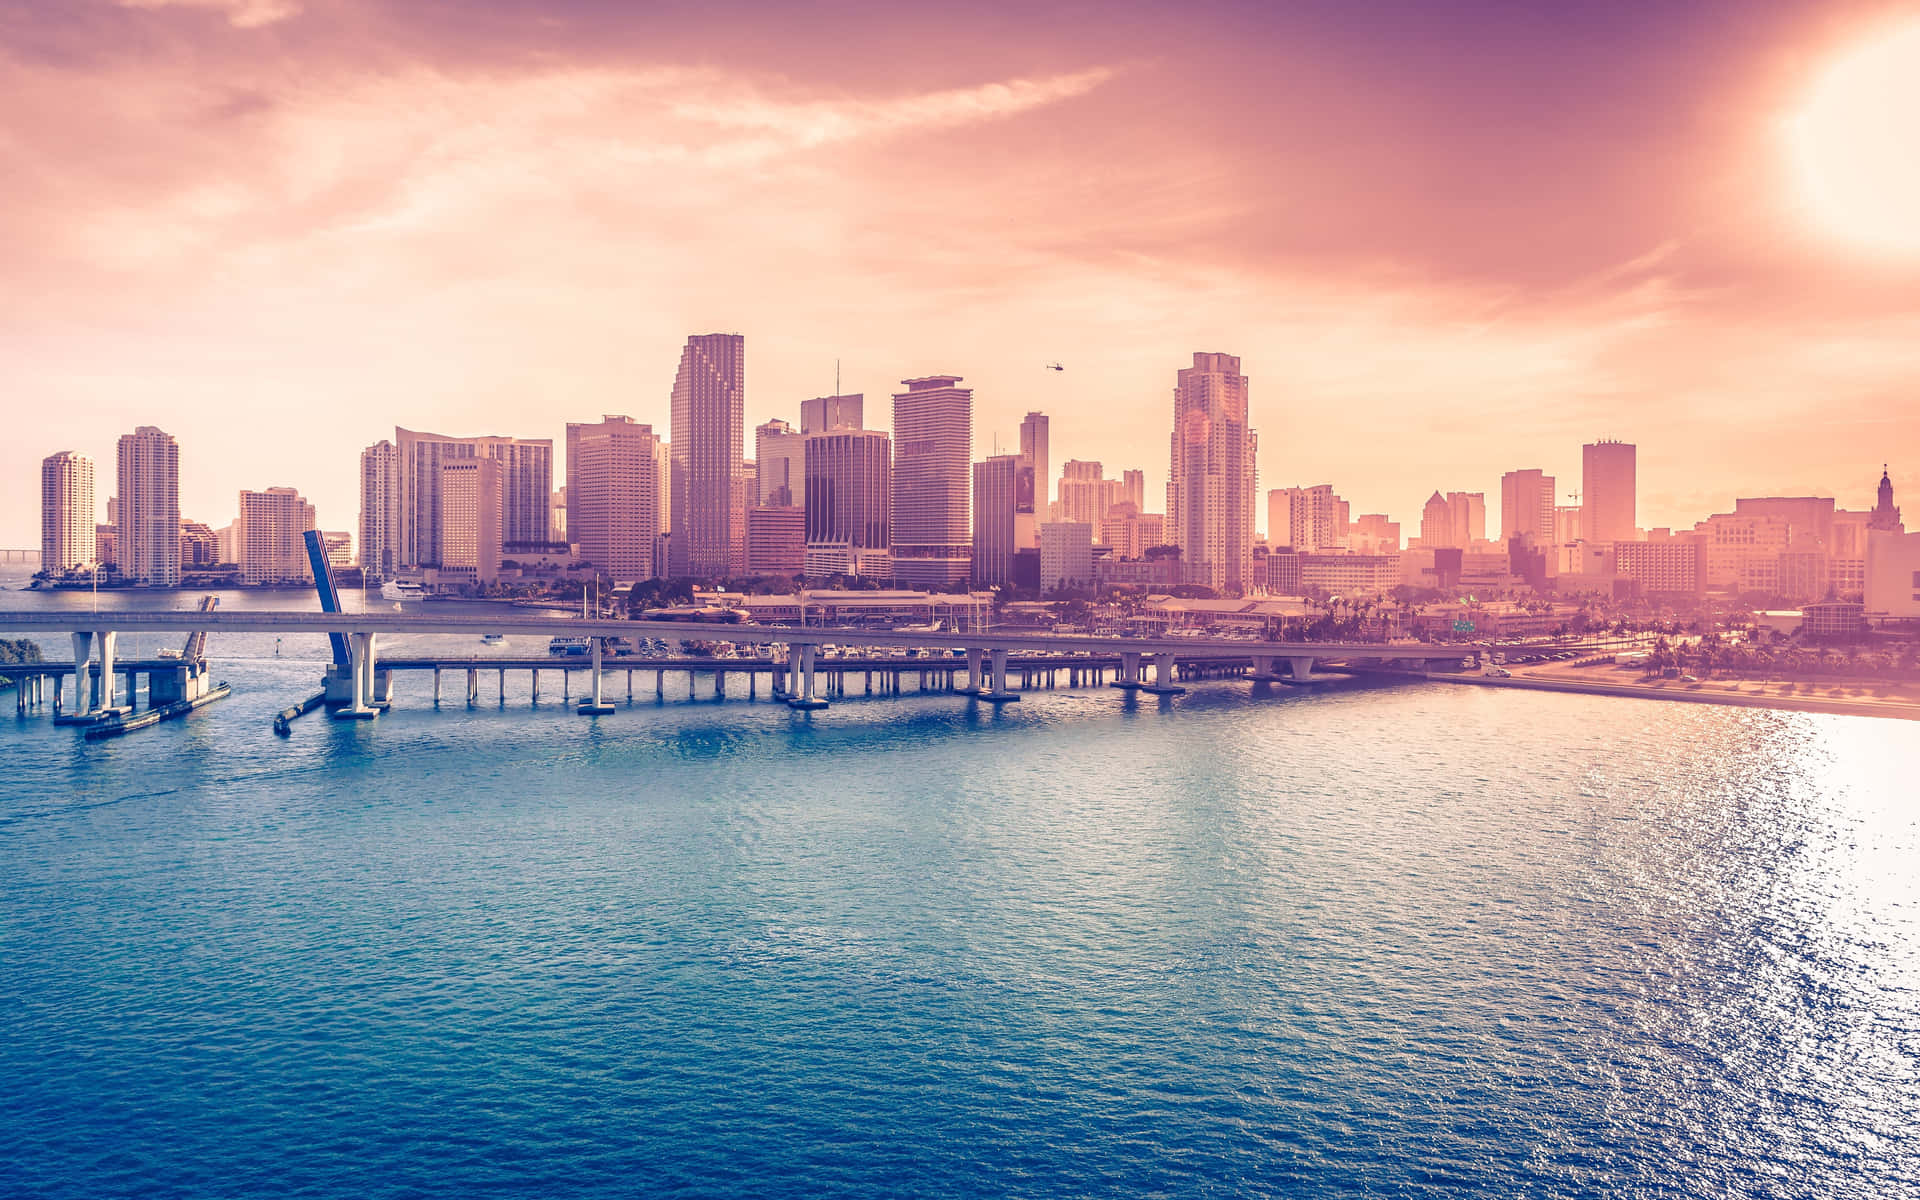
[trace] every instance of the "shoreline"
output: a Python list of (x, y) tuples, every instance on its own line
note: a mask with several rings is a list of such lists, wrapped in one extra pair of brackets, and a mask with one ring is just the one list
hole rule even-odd
[(1904, 697), (1840, 697), (1730, 690), (1725, 680), (1678, 687), (1569, 678), (1517, 672), (1508, 678), (1461, 674), (1434, 674), (1426, 677), (1433, 682), (1669, 701), (1838, 715), (1862, 716), (1920, 721), (1920, 700)]

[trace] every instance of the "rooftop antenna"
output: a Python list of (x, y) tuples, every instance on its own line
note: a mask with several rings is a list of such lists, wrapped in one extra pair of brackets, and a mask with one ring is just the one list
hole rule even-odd
[(836, 369), (834, 390), (833, 395), (838, 397), (841, 393), (841, 360), (836, 356)]

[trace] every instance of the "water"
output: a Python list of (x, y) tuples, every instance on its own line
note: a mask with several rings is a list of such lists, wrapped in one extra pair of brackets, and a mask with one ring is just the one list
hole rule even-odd
[(1093, 690), (1038, 693), (998, 712), (947, 696), (849, 700), (813, 716), (762, 704), (641, 700), (597, 721), (525, 695), (432, 711), (425, 678), (401, 679), (396, 709), (371, 725), (304, 718), (288, 741), (270, 735), (271, 713), (310, 690), (323, 642), (226, 637), (213, 647), (234, 699), (119, 742), (89, 744), (40, 717), (0, 730), (0, 1192), (26, 1196), (806, 1195), (1807, 1196), (1920, 1196), (1912, 1113), (1920, 1110), (1920, 838), (1910, 780), (1920, 775), (1920, 736), (1903, 722), (1438, 686), (1249, 694), (1246, 684), (1204, 684), (1172, 703)]

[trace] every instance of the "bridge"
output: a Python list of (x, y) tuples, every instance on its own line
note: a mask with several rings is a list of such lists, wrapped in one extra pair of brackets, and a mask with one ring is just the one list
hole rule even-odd
[(0, 564), (29, 564), (36, 565), (41, 562), (41, 551), (37, 549), (8, 549), (0, 548)]
[[(571, 664), (556, 660), (526, 669), (586, 669), (590, 676), (578, 711), (592, 716), (614, 711), (602, 688), (608, 662), (604, 639), (620, 637), (748, 642), (775, 647), (771, 660), (704, 660), (699, 668), (720, 672), (764, 669), (772, 675), (772, 694), (800, 710), (827, 708), (815, 680), (825, 670), (942, 670), (952, 677), (957, 692), (1000, 704), (1020, 698), (1009, 686), (1010, 656), (1030, 674), (1036, 663), (1051, 660), (1053, 667), (1111, 667), (1114, 687), (1160, 695), (1179, 695), (1176, 669), (1205, 674), (1209, 668), (1245, 668), (1254, 682), (1310, 682), (1317, 664), (1402, 663), (1415, 667), (1474, 654), (1481, 647), (1419, 643), (1294, 643), (1199, 637), (1122, 637), (1030, 631), (941, 632), (652, 620), (587, 619), (518, 610), (484, 615), (393, 612), (155, 611), (119, 610), (96, 613), (0, 610), (0, 633), (72, 634), (75, 663), (38, 665), (52, 676), (72, 674), (77, 686), (89, 653), (86, 643), (99, 642), (108, 672), (116, 633), (195, 633), (326, 634), (346, 642), (346, 660), (326, 673), (328, 701), (338, 717), (368, 719), (378, 714), (390, 674), (383, 679), (376, 649), (380, 636), (443, 636), (475, 639), (490, 634), (590, 639), (590, 651)], [(918, 652), (916, 659), (842, 660), (823, 658), (822, 646)], [(452, 665), (472, 673), (497, 663), (463, 656), (408, 661), (413, 669)], [(651, 659), (612, 659), (615, 670), (666, 670)], [(957, 686), (962, 666), (967, 684)]]

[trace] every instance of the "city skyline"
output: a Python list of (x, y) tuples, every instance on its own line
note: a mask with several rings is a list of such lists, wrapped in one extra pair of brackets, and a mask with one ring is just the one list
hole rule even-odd
[[(840, 386), (873, 393), (931, 369), (964, 374), (976, 391), (978, 443), (1011, 445), (1023, 412), (1048, 411), (1075, 457), (1143, 467), (1150, 496), (1167, 482), (1156, 454), (1166, 365), (1206, 346), (1241, 356), (1269, 415), (1258, 471), (1275, 484), (1332, 480), (1364, 507), (1410, 524), (1432, 488), (1487, 491), (1518, 465), (1573, 479), (1581, 444), (1606, 436), (1639, 443), (1642, 525), (1676, 525), (1749, 492), (1846, 495), (1868, 460), (1905, 459), (1920, 352), (1905, 247), (1851, 237), (1805, 180), (1799, 133), (1820, 115), (1830, 65), (1907, 28), (1897, 9), (1863, 2), (1637, 9), (1564, 7), (1554, 22), (1443, 20), (1428, 6), (1384, 4), (1360, 13), (1203, 6), (1178, 20), (1143, 6), (1094, 30), (1065, 12), (1024, 13), (1017, 45), (985, 13), (881, 21), (864, 5), (825, 9), (807, 30), (782, 13), (743, 8), (770, 36), (714, 43), (714, 16), (627, 17), (599, 6), (494, 4), (457, 40), (396, 5), (246, 1), (38, 6), (0, 60), (8, 172), (19, 188), (0, 233), (18, 289), (6, 312), (8, 388), (36, 412), (36, 444), (0, 453), (1, 542), (29, 544), (34, 466), (58, 448), (106, 461), (114, 433), (157, 420), (199, 459), (183, 478), (182, 509), (218, 517), (242, 487), (296, 486), (331, 528), (354, 528), (353, 456), (391, 423), (559, 438), (559, 422), (619, 411), (664, 430), (673, 356), (688, 329), (735, 329), (752, 340), (746, 422), (754, 426)], [(1197, 55), (1239, 62), (1255, 47), (1276, 83), (1251, 140), (1217, 84), (1180, 69)], [(770, 46), (831, 40), (859, 27), (860, 59), (805, 69)], [(950, 50), (933, 69), (908, 52), (932, 27)], [(1407, 467), (1431, 454), (1449, 470), (1415, 481)]]

